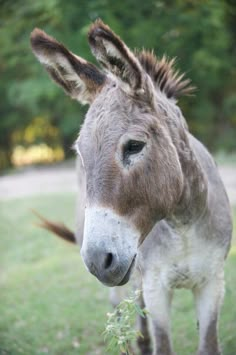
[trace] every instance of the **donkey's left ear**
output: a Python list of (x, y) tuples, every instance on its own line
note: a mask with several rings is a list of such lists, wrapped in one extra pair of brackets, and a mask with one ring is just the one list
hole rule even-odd
[(88, 35), (89, 42), (93, 53), (96, 58), (106, 70), (114, 75), (124, 83), (128, 85), (132, 89), (136, 91), (142, 89), (143, 85), (143, 76), (144, 74), (141, 66), (138, 60), (128, 47), (125, 44), (111, 29), (100, 20), (97, 20), (90, 28)]
[(65, 92), (73, 98), (76, 99), (82, 103), (91, 103), (103, 86), (106, 80), (106, 75), (92, 64), (74, 54), (70, 51), (62, 44), (52, 37), (48, 35), (43, 31), (39, 29), (35, 29), (31, 34), (31, 44), (33, 52), (48, 72), (51, 77), (57, 84), (63, 88)]

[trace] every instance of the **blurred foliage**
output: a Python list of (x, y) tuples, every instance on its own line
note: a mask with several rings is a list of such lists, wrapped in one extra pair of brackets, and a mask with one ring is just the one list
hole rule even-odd
[(25, 147), (20, 145), (16, 146), (15, 147), (12, 153), (11, 160), (14, 166), (30, 165), (39, 163), (40, 164), (44, 163), (45, 164), (60, 161), (64, 159), (64, 153), (61, 147), (62, 146), (56, 146), (52, 148), (45, 144), (41, 143), (42, 144), (32, 145), (30, 147), (26, 148)]
[[(0, 0), (0, 73), (1, 77), (0, 88), (0, 156), (3, 165), (10, 164), (10, 159), (15, 143), (16, 131), (23, 130), (30, 125), (33, 118), (39, 116), (59, 130), (58, 138), (67, 156), (71, 154), (71, 146), (77, 134), (86, 110), (76, 102), (64, 97), (64, 93), (48, 79), (47, 75), (34, 58), (29, 45), (29, 37), (33, 27), (39, 27), (63, 42), (73, 51), (83, 57), (94, 62), (86, 38), (89, 24), (99, 16), (132, 47), (153, 49), (159, 57), (165, 53), (170, 57), (178, 57), (177, 64), (179, 69), (186, 72), (198, 89), (194, 98), (182, 98), (180, 104), (192, 132), (212, 149), (221, 149), (231, 151), (236, 149), (236, 70), (235, 66), (236, 50), (236, 2), (232, 0), (167, 0), (159, 1), (127, 0), (123, 3), (110, 0), (69, 0), (43, 0), (39, 1), (29, 0)], [(40, 141), (46, 141), (43, 134)]]

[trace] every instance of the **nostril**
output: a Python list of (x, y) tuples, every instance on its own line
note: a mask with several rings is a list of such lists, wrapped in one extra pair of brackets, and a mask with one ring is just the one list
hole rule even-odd
[(113, 254), (111, 253), (107, 253), (107, 255), (105, 257), (104, 264), (104, 268), (107, 269), (111, 266), (113, 259)]

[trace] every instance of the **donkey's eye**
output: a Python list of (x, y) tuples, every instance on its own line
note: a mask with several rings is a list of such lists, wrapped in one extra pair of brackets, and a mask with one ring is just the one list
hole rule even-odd
[(125, 144), (123, 152), (124, 158), (125, 159), (131, 155), (136, 154), (142, 151), (142, 150), (145, 145), (145, 143), (141, 141), (131, 140), (130, 140)]

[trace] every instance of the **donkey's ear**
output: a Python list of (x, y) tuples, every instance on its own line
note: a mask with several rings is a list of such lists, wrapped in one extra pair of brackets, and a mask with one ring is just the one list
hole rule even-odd
[(100, 20), (97, 20), (90, 28), (88, 35), (89, 42), (93, 53), (96, 58), (106, 70), (114, 75), (130, 86), (132, 89), (137, 90), (142, 89), (143, 81), (143, 73), (142, 68), (138, 60), (135, 56), (120, 38), (106, 25)]
[(103, 73), (92, 64), (75, 55), (53, 38), (49, 36), (43, 31), (39, 29), (35, 29), (31, 34), (31, 44), (33, 52), (49, 73), (53, 80), (63, 88), (65, 92), (82, 103), (91, 103), (104, 84), (106, 79), (105, 73)]

